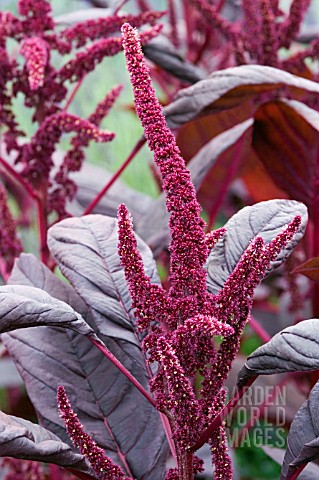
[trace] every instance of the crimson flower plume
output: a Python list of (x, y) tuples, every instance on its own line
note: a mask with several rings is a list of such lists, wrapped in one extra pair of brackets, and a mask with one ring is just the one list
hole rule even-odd
[[(119, 207), (118, 220), (119, 253), (132, 299), (139, 330), (145, 335), (142, 346), (150, 363), (156, 362), (158, 368), (150, 383), (159, 410), (166, 414), (170, 424), (177, 453), (178, 475), (184, 479), (183, 469), (187, 461), (190, 475), (194, 474), (194, 467), (189, 455), (201, 432), (205, 431), (224, 406), (225, 392), (223, 386), (239, 347), (240, 338), (252, 307), (254, 290), (266, 274), (271, 263), (289, 243), (300, 226), (301, 219), (298, 215), (273, 241), (266, 245), (261, 237), (253, 239), (220, 291), (216, 296), (207, 291), (205, 264), (211, 250), (226, 232), (223, 228), (205, 235), (205, 224), (200, 215), (201, 210), (191, 178), (172, 133), (168, 127), (151, 83), (149, 71), (145, 63), (137, 31), (126, 23), (122, 28), (124, 52), (134, 94), (135, 108), (144, 130), (145, 136), (162, 180), (163, 189), (166, 195), (166, 206), (170, 216), (169, 225), (171, 240), (169, 247), (170, 255), (169, 287), (167, 291), (157, 284), (153, 284), (146, 274), (135, 236), (131, 219), (124, 204)], [(225, 428), (223, 424), (215, 429), (209, 440), (215, 469), (214, 476), (217, 480), (232, 480), (231, 462), (228, 456)], [(193, 384), (197, 371), (202, 375), (199, 399), (194, 392)], [(215, 341), (216, 334), (223, 337), (218, 350)], [(176, 471), (171, 469), (167, 478), (174, 478)], [(197, 4), (206, 5), (205, 0), (200, 0)], [(264, 5), (270, 8), (267, 0)]]
[(96, 443), (89, 434), (85, 432), (82, 425), (73, 411), (63, 386), (59, 386), (57, 398), (61, 417), (64, 421), (67, 432), (73, 443), (88, 460), (94, 472), (99, 480), (130, 480), (118, 465), (114, 464), (110, 458), (106, 456), (102, 448), (98, 447)]

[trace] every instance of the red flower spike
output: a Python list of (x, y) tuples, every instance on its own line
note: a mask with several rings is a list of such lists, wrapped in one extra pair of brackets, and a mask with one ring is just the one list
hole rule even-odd
[(209, 250), (212, 250), (216, 243), (225, 235), (226, 231), (227, 230), (223, 227), (213, 231), (212, 231), (206, 234), (205, 239), (206, 244)]
[(226, 322), (232, 325), (236, 325), (247, 311), (247, 302), (251, 302), (254, 290), (261, 280), (265, 272), (266, 266), (264, 261), (262, 265), (262, 260), (264, 252), (264, 242), (261, 237), (257, 237), (249, 246), (242, 256), (237, 265), (226, 281), (221, 291), (216, 298), (216, 303), (220, 306), (218, 312), (218, 320), (222, 322)]
[(261, 29), (262, 31), (262, 57), (260, 60), (260, 64), (276, 67), (278, 63), (277, 53), (279, 46), (277, 30), (276, 21), (271, 4), (271, 0), (259, 0), (261, 13), (262, 23)]
[(0, 12), (0, 46), (4, 48), (5, 46), (5, 38), (10, 37), (15, 38), (20, 35), (23, 30), (22, 24), (20, 20), (9, 12)]
[(17, 236), (16, 231), (16, 224), (8, 207), (7, 200), (7, 196), (5, 188), (0, 184), (0, 255), (3, 260), (4, 264), (1, 272), (5, 279), (7, 275), (12, 269), (15, 257), (18, 257), (22, 250), (22, 246), (20, 241)]
[[(56, 74), (56, 76), (60, 82), (64, 82), (68, 80), (72, 82), (80, 80), (88, 73), (94, 70), (97, 65), (107, 56), (114, 56), (122, 50), (122, 42), (120, 38), (114, 37), (110, 38), (97, 40), (93, 45), (86, 48), (86, 50), (77, 54), (75, 59), (68, 61)], [(141, 41), (143, 44), (148, 42), (159, 34), (162, 28), (162, 25), (156, 25), (156, 26), (141, 33)]]
[(5, 472), (2, 476), (3, 480), (45, 480), (46, 478), (43, 467), (39, 462), (22, 459), (18, 459), (9, 457), (5, 457), (0, 460), (0, 468)]
[(128, 15), (115, 15), (104, 18), (94, 19), (79, 23), (62, 31), (61, 36), (70, 42), (74, 42), (77, 48), (84, 46), (89, 40), (93, 41), (107, 36), (120, 30), (121, 26), (125, 23), (130, 23), (133, 27), (138, 28), (147, 23), (153, 26), (157, 20), (163, 17), (167, 13), (164, 11), (147, 11), (138, 15), (126, 14)]
[(214, 343), (214, 336), (219, 335), (226, 337), (234, 334), (233, 328), (227, 324), (219, 322), (216, 318), (203, 315), (197, 315), (193, 318), (189, 318), (172, 333), (168, 333), (167, 336), (178, 357), (186, 375), (192, 376), (205, 365), (209, 363), (213, 364), (216, 359), (217, 353)]
[[(146, 276), (126, 208), (122, 205), (118, 212), (119, 232), (119, 252), (140, 328), (147, 334), (143, 342), (143, 350), (148, 352), (150, 363), (157, 362), (159, 366), (156, 374), (151, 381), (151, 389), (155, 396), (158, 409), (167, 414), (178, 451), (185, 452), (195, 442), (200, 430), (205, 427), (222, 409), (225, 398), (223, 384), (228, 375), (231, 364), (238, 350), (241, 335), (251, 309), (254, 290), (265, 274), (271, 263), (285, 247), (299, 228), (301, 219), (298, 217), (266, 247), (262, 238), (254, 239), (241, 258), (219, 294), (215, 296), (207, 293), (205, 264), (210, 250), (225, 232), (225, 228), (205, 235), (204, 230), (205, 224), (200, 216), (200, 209), (189, 173), (172, 134), (167, 125), (150, 80), (149, 71), (145, 63), (137, 33), (129, 24), (122, 26), (123, 43), (127, 65), (133, 87), (136, 112), (142, 124), (149, 147), (154, 153), (154, 159), (162, 178), (163, 188), (166, 194), (166, 203), (170, 216), (169, 226), (171, 234), (169, 288), (168, 294), (158, 286), (151, 291), (150, 279)], [(216, 478), (228, 480), (232, 478), (231, 462), (228, 456), (224, 427), (220, 426), (211, 442), (216, 474)], [(190, 381), (199, 369), (203, 377), (199, 401), (195, 396)], [(225, 336), (217, 352), (214, 343), (214, 336), (221, 334)], [(174, 478), (176, 471), (171, 470), (168, 478)], [(164, 319), (165, 329), (158, 321)]]
[(134, 92), (136, 112), (142, 124), (150, 148), (154, 153), (154, 160), (161, 174), (163, 182), (163, 188), (166, 193), (166, 199), (167, 210), (171, 212), (170, 221), (171, 241), (169, 249), (171, 254), (170, 277), (170, 296), (177, 298), (192, 295), (199, 297), (203, 302), (206, 295), (206, 273), (203, 267), (208, 255), (208, 250), (205, 242), (204, 223), (200, 216), (201, 208), (196, 198), (196, 193), (184, 161), (176, 144), (175, 138), (167, 126), (150, 79), (149, 70), (145, 63), (137, 33), (130, 25), (125, 24), (122, 28), (124, 50)]
[(251, 58), (258, 61), (262, 58), (262, 46), (260, 40), (261, 36), (261, 32), (262, 18), (260, 10), (260, 3), (255, 0), (242, 0), (241, 4), (243, 13), (243, 41), (246, 49), (249, 53)]
[(276, 238), (266, 245), (265, 250), (267, 254), (269, 261), (275, 260), (278, 255), (287, 245), (298, 231), (301, 224), (301, 218), (298, 214), (287, 226), (286, 229), (277, 235)]
[(233, 326), (235, 332), (234, 336), (226, 337), (222, 343), (218, 352), (217, 360), (211, 370), (207, 370), (203, 373), (205, 378), (202, 384), (202, 398), (207, 406), (211, 404), (218, 393), (228, 375), (232, 363), (238, 350), (240, 338), (252, 305), (254, 290), (265, 275), (271, 261), (275, 260), (278, 255), (289, 243), (300, 227), (301, 221), (301, 216), (296, 216), (288, 225), (285, 230), (277, 235), (275, 239), (265, 246), (262, 238), (257, 237), (250, 245), (241, 258), (235, 269), (226, 281), (222, 290), (216, 298), (216, 302), (219, 307), (218, 313), (216, 315), (219, 321), (228, 323)]
[(282, 23), (281, 27), (280, 36), (280, 46), (288, 49), (292, 41), (296, 39), (306, 12), (312, 0), (292, 0), (290, 7), (289, 14), (286, 20)]
[(89, 434), (85, 432), (81, 423), (72, 409), (63, 386), (59, 386), (57, 398), (60, 414), (60, 416), (64, 421), (67, 432), (73, 443), (87, 459), (98, 479), (103, 480), (130, 480), (119, 466), (113, 463), (111, 459), (106, 456), (102, 448), (98, 447), (96, 443)]
[(210, 441), (213, 464), (214, 464), (214, 480), (233, 480), (233, 471), (230, 458), (228, 453), (227, 438), (226, 432), (224, 426), (219, 426), (213, 434)]
[(138, 326), (140, 330), (149, 331), (152, 322), (158, 322), (161, 320), (165, 322), (169, 308), (166, 291), (155, 284), (151, 284), (150, 278), (146, 275), (141, 255), (138, 250), (137, 246), (137, 242), (133, 232), (132, 221), (125, 205), (123, 204), (118, 207), (118, 226), (119, 248), (119, 255), (121, 259), (121, 263), (124, 267), (125, 275), (133, 302), (133, 305), (136, 309), (136, 315), (138, 319)]
[(47, 64), (48, 58), (48, 47), (45, 41), (39, 37), (32, 37), (25, 40), (22, 45), (21, 49), (21, 53), (26, 59), (26, 66), (28, 73), (29, 82), (31, 90), (36, 90), (43, 86), (45, 73), (45, 68)]
[[(72, 148), (68, 150), (58, 171), (54, 176), (55, 188), (49, 192), (49, 210), (57, 212), (60, 219), (66, 217), (65, 202), (66, 199), (72, 200), (76, 194), (77, 188), (75, 182), (69, 178), (70, 172), (75, 172), (81, 169), (85, 157), (84, 148), (89, 145), (90, 139), (82, 136), (83, 135), (76, 135), (71, 141)], [(104, 117), (107, 115), (122, 90), (122, 85), (119, 85), (111, 90), (106, 96), (98, 105), (93, 113), (89, 116), (87, 121), (96, 126), (99, 126)]]
[(33, 183), (36, 183), (41, 176), (48, 178), (51, 168), (53, 164), (52, 157), (55, 147), (63, 133), (67, 133), (74, 132), (78, 133), (83, 142), (87, 142), (91, 140), (98, 142), (104, 142), (111, 141), (115, 135), (111, 132), (100, 130), (94, 125), (86, 120), (80, 118), (75, 115), (65, 112), (60, 112), (46, 118), (32, 138), (31, 143), (26, 145), (19, 160), (25, 164), (23, 174)]
[(52, 9), (49, 1), (45, 0), (19, 0), (18, 7), (19, 14), (26, 18), (22, 20), (23, 28), (24, 33), (28, 33), (30, 35), (39, 35), (47, 30), (52, 30), (54, 27), (54, 22), (51, 13)]
[(112, 107), (123, 89), (123, 84), (113, 88), (106, 96), (98, 105), (93, 113), (88, 117), (88, 121), (92, 123), (97, 126), (99, 126), (101, 122), (109, 112)]
[(245, 54), (243, 46), (243, 42), (241, 36), (238, 31), (234, 29), (233, 25), (222, 17), (215, 6), (210, 4), (207, 0), (192, 0), (191, 2), (201, 13), (203, 17), (209, 24), (212, 29), (216, 29), (222, 33), (225, 37), (228, 40), (232, 43), (233, 47), (233, 51), (238, 65), (244, 64), (246, 63)]
[[(173, 349), (164, 337), (162, 336), (157, 339), (157, 348), (154, 358), (159, 364), (159, 371), (161, 374), (155, 380), (156, 385), (159, 379), (164, 379), (162, 389), (165, 393), (165, 407), (169, 409), (173, 416), (174, 429), (173, 436), (177, 441), (180, 447), (185, 450), (195, 443), (198, 437), (203, 424), (203, 418), (198, 401), (195, 396), (194, 392), (189, 380), (185, 374)], [(151, 380), (151, 388), (154, 386)]]

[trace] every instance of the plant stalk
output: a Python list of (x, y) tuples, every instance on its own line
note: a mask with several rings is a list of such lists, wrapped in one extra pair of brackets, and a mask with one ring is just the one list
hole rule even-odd
[(306, 466), (306, 464), (304, 464), (298, 467), (297, 468), (289, 478), (289, 480), (296, 480), (300, 474), (304, 469)]
[(47, 266), (49, 262), (50, 254), (47, 244), (47, 235), (48, 225), (47, 220), (46, 193), (45, 186), (42, 190), (44, 194), (44, 198), (38, 197), (36, 198), (37, 207), (38, 227), (40, 243), (40, 249), (41, 261)]
[(116, 366), (127, 378), (142, 394), (149, 402), (153, 407), (157, 409), (156, 402), (140, 383), (136, 379), (123, 365), (110, 351), (103, 343), (103, 342), (96, 337), (91, 336), (87, 335), (87, 337), (93, 345), (94, 345)]
[(10, 176), (20, 184), (29, 195), (32, 199), (36, 200), (39, 198), (38, 195), (33, 189), (27, 181), (22, 177), (20, 173), (16, 172), (8, 162), (1, 157), (0, 158), (0, 163)]
[(145, 143), (147, 141), (143, 135), (137, 143), (128, 157), (122, 165), (98, 194), (86, 208), (83, 213), (83, 215), (87, 215), (91, 213), (100, 201), (105, 194), (122, 173), (131, 162), (136, 155)]
[(234, 150), (233, 160), (228, 170), (223, 182), (221, 189), (219, 193), (218, 198), (214, 203), (209, 213), (209, 218), (207, 227), (206, 231), (208, 232), (212, 229), (216, 216), (224, 201), (226, 195), (228, 191), (229, 186), (238, 170), (242, 157), (241, 152), (242, 154), (242, 150), (244, 139), (242, 136), (237, 142), (235, 146), (235, 152)]
[(224, 408), (220, 412), (212, 421), (208, 427), (203, 431), (200, 437), (196, 443), (191, 447), (191, 451), (194, 452), (207, 443), (210, 438), (212, 434), (222, 423), (227, 416), (234, 408), (250, 386), (251, 386), (256, 379), (257, 379), (258, 375), (251, 377), (244, 387), (236, 390), (234, 395)]
[(179, 480), (193, 480), (194, 476), (193, 469), (193, 453), (191, 452), (179, 452), (178, 457), (178, 468)]
[[(315, 257), (319, 256), (319, 215), (318, 200), (317, 195), (314, 195), (313, 208), (313, 256)], [(313, 317), (316, 318), (319, 316), (319, 285), (315, 282), (313, 282), (313, 298), (312, 302), (313, 312)], [(315, 183), (314, 191), (316, 192), (318, 188), (319, 181), (318, 179)]]
[(67, 111), (75, 96), (82, 84), (84, 79), (84, 77), (82, 77), (77, 83), (72, 91), (70, 96), (67, 101), (65, 107), (62, 109), (65, 111)]
[(249, 319), (249, 324), (254, 332), (255, 332), (264, 343), (267, 343), (269, 340), (270, 342), (271, 337), (268, 333), (259, 323), (253, 316), (250, 316)]

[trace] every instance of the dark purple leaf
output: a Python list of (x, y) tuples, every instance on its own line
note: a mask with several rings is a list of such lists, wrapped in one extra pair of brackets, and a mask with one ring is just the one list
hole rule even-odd
[[(139, 221), (147, 213), (152, 202), (150, 197), (142, 193), (133, 190), (118, 179), (110, 188), (94, 209), (94, 213), (98, 213), (109, 216), (115, 217), (117, 213), (117, 208), (120, 203), (125, 203), (133, 216), (135, 222)], [(84, 163), (80, 172), (75, 172), (72, 176), (78, 188), (75, 198), (68, 206), (68, 210), (75, 216), (80, 216), (86, 208), (107, 183), (112, 176), (109, 172), (95, 165)]]
[[(10, 352), (26, 385), (29, 396), (36, 409), (40, 423), (60, 437), (64, 442), (70, 442), (66, 434), (64, 426), (58, 414), (56, 400), (56, 390), (59, 385), (64, 385), (68, 393), (71, 403), (85, 428), (112, 459), (126, 471), (130, 470), (134, 478), (146, 480), (150, 479), (161, 480), (164, 476), (167, 451), (167, 444), (158, 413), (123, 375), (89, 342), (83, 336), (66, 329), (42, 327), (16, 331), (2, 336), (5, 344)], [(13, 283), (33, 285), (69, 303), (73, 308), (78, 309), (89, 324), (97, 331), (90, 310), (71, 286), (61, 281), (31, 255), (22, 255), (15, 265), (11, 279)], [(126, 330), (119, 325), (119, 339), (116, 338), (116, 328), (112, 328), (112, 337), (99, 335), (109, 349), (147, 390), (148, 377), (143, 356), (138, 345), (122, 339)], [(144, 460), (140, 462), (140, 451), (146, 452)]]
[(240, 388), (253, 376), (258, 375), (267, 375), (288, 372), (298, 372), (315, 370), (319, 368), (319, 319), (309, 319), (292, 326), (286, 328), (277, 334), (268, 342), (255, 350), (248, 358), (244, 366), (239, 373), (237, 383)]
[[(301, 473), (298, 477), (298, 480), (314, 480), (315, 478), (319, 478), (319, 466), (313, 463), (310, 463)], [(262, 447), (262, 448), (265, 453), (277, 463), (280, 465), (282, 465), (284, 458), (285, 454), (285, 450), (279, 448), (269, 447), (264, 447), (266, 446)]]
[[(117, 338), (121, 338), (132, 343), (139, 344), (134, 332), (135, 318), (131, 306), (131, 299), (127, 287), (123, 269), (120, 264), (118, 253), (118, 246), (117, 223), (116, 219), (98, 215), (90, 215), (80, 218), (72, 218), (64, 220), (49, 230), (48, 239), (49, 247), (62, 272), (68, 279), (84, 301), (92, 313), (95, 323), (100, 333)], [(160, 283), (152, 253), (147, 245), (143, 241), (138, 240), (139, 251), (142, 255), (147, 275), (152, 279), (153, 283)]]
[(154, 63), (162, 68), (183, 82), (193, 84), (205, 78), (205, 73), (198, 67), (182, 58), (181, 56), (171, 44), (166, 37), (160, 36), (143, 46), (143, 51), (146, 57)]
[(302, 219), (301, 227), (288, 246), (280, 253), (275, 261), (271, 263), (271, 267), (268, 273), (279, 266), (288, 257), (295, 246), (303, 237), (307, 222), (307, 208), (301, 203), (290, 200), (268, 200), (270, 201), (261, 202), (251, 206), (245, 207), (232, 217), (225, 225), (226, 233), (223, 237), (214, 247), (208, 259), (207, 264), (208, 279), (207, 280), (209, 291), (215, 294), (223, 287), (225, 281), (232, 272), (237, 264), (241, 256), (248, 247), (253, 238), (261, 236), (267, 244), (275, 238), (296, 215), (300, 215)]
[[(291, 425), (287, 440), (287, 450), (284, 458), (281, 476), (281, 480), (287, 480), (291, 479), (293, 474), (298, 467), (319, 458), (319, 381), (312, 390), (307, 401), (302, 406), (298, 411)], [(316, 473), (312, 478), (318, 478), (319, 470), (318, 465)]]
[(71, 12), (71, 13), (62, 14), (54, 17), (54, 20), (57, 25), (73, 25), (80, 22), (91, 20), (95, 20), (100, 18), (104, 18), (112, 14), (112, 10), (101, 7), (102, 8), (88, 8)]
[(23, 285), (38, 288), (48, 293), (53, 297), (66, 303), (83, 316), (86, 317), (88, 313), (87, 306), (81, 298), (70, 285), (60, 280), (48, 270), (48, 269), (44, 264), (40, 262), (31, 254), (22, 253), (16, 261), (9, 280), (9, 284)]
[(15, 285), (0, 286), (0, 333), (2, 333), (23, 328), (39, 326), (55, 326), (69, 328), (80, 334), (92, 337), (96, 337), (93, 330), (84, 320), (81, 315), (66, 303), (51, 296), (41, 289), (29, 286)]
[(317, 204), (318, 188), (316, 181), (316, 174), (318, 170), (319, 154), (319, 116), (318, 112), (297, 101), (285, 101), (267, 102), (256, 111), (253, 133), (253, 146), (259, 158), (274, 182), (292, 198), (304, 202), (307, 206), (311, 216), (313, 213), (313, 207)]
[[(213, 168), (210, 169), (203, 180), (202, 184), (198, 190), (198, 198), (200, 203), (209, 216), (209, 222), (213, 224), (217, 215), (225, 204), (232, 190), (234, 179), (240, 175), (241, 170), (247, 162), (252, 151), (251, 147), (252, 119), (249, 119), (236, 125), (227, 131), (215, 138), (217, 147), (220, 142), (216, 139), (223, 136), (223, 141), (227, 142), (227, 138), (226, 133), (228, 133), (229, 144), (218, 158)], [(242, 130), (242, 135), (239, 134)]]
[(193, 85), (178, 92), (173, 102), (164, 109), (166, 118), (170, 128), (177, 128), (199, 116), (205, 115), (225, 109), (230, 109), (262, 93), (278, 90), (285, 86), (285, 91), (297, 98), (303, 95), (305, 91), (310, 92), (319, 93), (319, 87), (318, 83), (293, 75), (282, 70), (267, 66), (255, 65), (242, 65), (244, 66), (233, 67), (215, 72), (205, 79)]
[(90, 473), (90, 469), (87, 464), (83, 456), (73, 451), (70, 446), (60, 440), (56, 435), (42, 427), (29, 421), (14, 416), (8, 415), (0, 411), (0, 456), (7, 456), (24, 459), (53, 463), (65, 467), (71, 467), (85, 472)]
[(0, 358), (0, 387), (1, 389), (13, 387), (20, 387), (23, 383), (19, 374), (18, 373), (14, 363), (12, 359), (8, 357)]
[(318, 283), (319, 283), (319, 257), (313, 257), (301, 264), (293, 270), (293, 273), (300, 273), (306, 276), (310, 279)]
[[(213, 198), (211, 202), (219, 202), (223, 194), (225, 187), (225, 183), (227, 184), (232, 180), (233, 176), (229, 174), (232, 165), (234, 161), (234, 150), (240, 141), (250, 128), (253, 120), (249, 119), (214, 138), (203, 147), (187, 165), (190, 171), (192, 180), (197, 191), (198, 191), (208, 174), (214, 175), (217, 169), (218, 183), (211, 194)], [(150, 245), (155, 256), (168, 246), (170, 238), (169, 234), (168, 225), (169, 215), (166, 210), (165, 199), (165, 195), (163, 192), (149, 209), (148, 213), (144, 217), (142, 221), (137, 224), (137, 233)]]

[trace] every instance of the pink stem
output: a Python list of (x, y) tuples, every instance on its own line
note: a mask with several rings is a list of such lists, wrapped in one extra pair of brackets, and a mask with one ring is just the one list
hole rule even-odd
[(92, 212), (96, 206), (105, 194), (125, 169), (131, 162), (136, 155), (142, 147), (146, 141), (144, 135), (137, 143), (132, 151), (126, 160), (109, 181), (105, 186), (92, 201), (83, 212), (83, 215), (86, 215)]
[(114, 12), (113, 13), (114, 16), (118, 14), (118, 13), (128, 0), (121, 0), (115, 8)]
[(5, 262), (2, 257), (1, 259), (0, 257), (0, 274), (5, 282), (6, 284), (10, 276), (10, 272), (7, 271), (7, 267)]
[(107, 348), (101, 341), (101, 343), (95, 338), (87, 335), (87, 337), (91, 342), (93, 344), (116, 366), (127, 378), (142, 394), (157, 410), (156, 402), (144, 388), (126, 368), (122, 364)]
[(197, 442), (191, 447), (191, 451), (196, 451), (206, 443), (209, 439), (214, 431), (221, 425), (223, 421), (227, 416), (234, 408), (250, 386), (251, 386), (256, 379), (257, 379), (258, 375), (251, 377), (244, 387), (236, 391), (235, 395), (232, 398), (227, 404), (213, 420), (209, 426), (205, 429)]
[(214, 223), (215, 218), (221, 206), (228, 191), (228, 188), (236, 173), (240, 163), (241, 159), (241, 154), (244, 138), (242, 137), (237, 143), (236, 145), (232, 163), (229, 168), (227, 173), (226, 178), (224, 178), (223, 184), (219, 193), (217, 201), (215, 201), (211, 210), (209, 213), (209, 218), (207, 227), (207, 231), (211, 230)]
[(30, 185), (19, 173), (15, 171), (11, 165), (1, 157), (0, 158), (0, 163), (11, 177), (15, 179), (35, 201), (39, 198), (38, 195), (33, 189)]
[[(183, 2), (183, 10), (184, 20), (186, 27), (186, 40), (188, 47), (188, 52), (190, 53), (192, 49), (193, 39), (192, 41), (193, 35), (193, 29), (192, 14), (190, 6), (188, 2)], [(189, 60), (189, 55), (187, 57)]]
[(223, 7), (225, 3), (225, 0), (220, 0), (218, 4), (216, 6), (216, 11), (219, 12), (220, 12)]
[[(313, 200), (312, 209), (313, 231), (313, 257), (319, 256), (319, 210), (318, 206), (319, 198), (318, 192), (319, 182), (318, 174), (314, 175), (313, 182)], [(319, 316), (319, 286), (315, 281), (313, 287), (312, 313), (315, 318)], [(316, 167), (318, 172), (319, 160), (319, 149), (316, 158)]]
[(46, 207), (44, 201), (39, 196), (36, 201), (37, 201), (37, 207), (38, 227), (40, 243), (40, 249), (41, 261), (47, 266), (50, 257), (50, 253), (48, 249), (47, 242), (47, 233), (48, 227), (47, 222)]
[(289, 480), (296, 480), (301, 472), (303, 471), (306, 466), (306, 464), (304, 464), (298, 467), (297, 468), (289, 478)]
[(253, 316), (250, 316), (249, 319), (249, 323), (251, 327), (254, 331), (260, 338), (265, 343), (267, 343), (269, 340), (270, 342), (271, 337), (268, 333), (259, 323)]
[(10, 176), (19, 183), (30, 196), (34, 200), (35, 200), (37, 205), (38, 221), (39, 232), (40, 242), (40, 249), (41, 259), (43, 263), (47, 264), (49, 257), (49, 253), (47, 245), (47, 220), (43, 203), (43, 201), (40, 196), (23, 177), (19, 173), (14, 170), (12, 166), (1, 157), (0, 158), (0, 163)]
[(50, 474), (50, 480), (59, 480), (61, 476), (60, 473), (60, 467), (54, 464), (50, 464), (49, 466)]
[(84, 77), (82, 77), (77, 83), (74, 88), (70, 96), (67, 101), (65, 107), (62, 109), (65, 111), (67, 111), (75, 96), (82, 84), (84, 79)]
[(172, 434), (170, 425), (168, 419), (164, 414), (160, 412), (161, 419), (166, 435), (170, 449), (172, 455), (177, 465), (177, 455), (175, 446), (174, 442), (172, 438)]
[(200, 61), (204, 53), (207, 52), (207, 48), (208, 48), (211, 37), (212, 30), (209, 28), (210, 29), (206, 29), (205, 35), (205, 39), (203, 43), (200, 47), (198, 51), (194, 60), (193, 61), (193, 62), (196, 66)]

